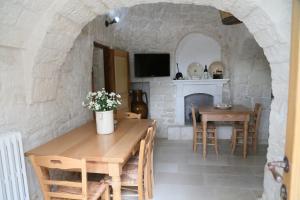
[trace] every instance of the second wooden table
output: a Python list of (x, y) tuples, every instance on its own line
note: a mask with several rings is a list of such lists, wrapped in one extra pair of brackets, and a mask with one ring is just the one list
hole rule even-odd
[(248, 123), (250, 119), (251, 110), (243, 106), (236, 105), (229, 109), (222, 109), (216, 108), (212, 106), (206, 107), (200, 107), (199, 110), (199, 114), (202, 116), (201, 121), (202, 119), (203, 133), (203, 157), (205, 160), (206, 156), (206, 139), (207, 131), (206, 133), (207, 126), (207, 122), (210, 121), (215, 121), (236, 122), (234, 121), (243, 122), (244, 124), (244, 130), (243, 153), (243, 157), (246, 158), (247, 154), (247, 147), (248, 127)]

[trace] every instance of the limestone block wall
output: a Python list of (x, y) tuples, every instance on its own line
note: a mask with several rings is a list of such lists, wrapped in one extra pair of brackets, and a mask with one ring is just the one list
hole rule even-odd
[[(59, 76), (57, 80), (56, 100), (52, 101), (45, 101), (29, 105), (26, 102), (25, 90), (22, 77), (24, 72), (16, 66), (19, 54), (16, 49), (6, 54), (6, 59), (0, 65), (0, 89), (0, 100), (1, 110), (0, 120), (1, 132), (5, 132), (5, 130), (14, 130), (21, 131), (24, 145), (25, 151), (31, 149), (52, 139), (82, 124), (91, 119), (91, 112), (81, 106), (81, 104), (91, 87), (91, 76), (93, 49), (93, 41), (98, 41), (104, 44), (110, 45), (111, 36), (105, 32), (106, 29), (98, 27), (104, 26), (104, 19), (99, 17), (84, 28), (76, 40), (73, 47), (68, 54), (59, 72)], [(41, 199), (38, 182), (29, 162), (27, 161), (27, 165), (30, 193), (31, 199)], [(42, 87), (46, 91), (49, 89), (47, 83)], [(13, 54), (9, 53), (16, 52)]]
[[(74, 128), (79, 126), (89, 120), (92, 116), (90, 112), (81, 106), (82, 101), (91, 87), (91, 63), (92, 47), (90, 42), (89, 44), (89, 33), (85, 28), (81, 34), (77, 39), (65, 62), (62, 67), (60, 80), (58, 82), (59, 85), (57, 93), (57, 97), (55, 101), (46, 102), (41, 104), (39, 109), (43, 109), (43, 116), (38, 115), (39, 111), (35, 112), (30, 112), (30, 123), (28, 123), (29, 130), (25, 129), (23, 135), (26, 135), (23, 140), (26, 149), (30, 149), (36, 146), (44, 143)], [(39, 186), (34, 172), (28, 160), (27, 165), (29, 181), (29, 186), (31, 199), (41, 199), (40, 191), (38, 190)], [(37, 123), (38, 127), (30, 127)], [(35, 120), (32, 120), (33, 115)]]
[[(156, 4), (141, 5), (125, 9), (121, 9), (116, 13), (120, 16), (121, 22), (111, 27), (114, 32), (114, 36), (113, 45), (122, 49), (127, 49), (130, 53), (131, 81), (150, 82), (150, 116), (158, 120), (158, 136), (163, 137), (167, 136), (167, 127), (175, 124), (175, 101), (176, 87), (173, 86), (171, 81), (175, 75), (176, 71), (176, 50), (181, 40), (187, 35), (191, 33), (199, 33), (209, 36), (218, 42), (221, 47), (222, 61), (226, 68), (225, 77), (231, 79), (231, 83), (225, 86), (224, 91), (224, 102), (232, 101), (235, 104), (241, 104), (253, 109), (255, 103), (262, 103), (263, 107), (263, 118), (260, 128), (260, 142), (267, 143), (269, 128), (269, 118), (271, 99), (271, 76), (270, 67), (262, 49), (257, 43), (244, 24), (232, 26), (223, 26), (221, 22), (218, 10), (208, 7), (189, 5), (177, 5), (160, 3)], [(163, 78), (138, 78), (134, 77), (133, 60), (133, 54), (133, 53), (166, 52), (171, 54), (171, 76)], [(185, 77), (188, 77), (186, 70), (182, 71)], [(181, 66), (181, 69), (186, 69), (187, 66)], [(195, 62), (192, 59), (190, 63)]]
[(233, 27), (231, 31), (226, 33), (227, 35), (226, 42), (230, 46), (226, 54), (223, 54), (223, 59), (227, 61), (230, 68), (229, 67), (230, 89), (230, 93), (233, 104), (239, 104), (254, 108), (255, 103), (259, 103), (262, 104), (262, 114), (259, 132), (259, 138), (261, 143), (267, 143), (269, 130), (269, 120), (271, 100), (271, 71), (270, 66), (261, 47), (259, 47), (254, 39), (246, 28)]

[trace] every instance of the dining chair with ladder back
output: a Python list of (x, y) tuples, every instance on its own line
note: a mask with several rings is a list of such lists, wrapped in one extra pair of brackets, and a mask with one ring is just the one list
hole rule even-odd
[[(58, 156), (35, 156), (31, 155), (30, 158), (35, 171), (38, 177), (41, 187), (43, 194), (45, 200), (71, 199), (92, 200), (96, 200), (100, 198), (102, 199), (109, 200), (110, 197), (109, 192), (109, 188), (108, 184), (105, 184), (104, 180), (94, 181), (87, 181), (86, 159), (75, 159), (66, 157)], [(65, 174), (60, 174), (58, 179), (58, 176), (54, 176), (49, 174), (49, 170), (59, 170), (63, 173), (64, 172), (81, 172), (81, 179), (75, 180), (65, 180), (69, 178), (67, 177), (62, 178)]]
[[(192, 112), (192, 116), (193, 132), (193, 151), (196, 152), (199, 144), (203, 144), (203, 129), (201, 123), (198, 124), (196, 118), (195, 109), (193, 105), (191, 108)], [(208, 123), (207, 129), (206, 140), (207, 141), (205, 145), (210, 145), (214, 146), (214, 148), (217, 156), (218, 154), (218, 141), (217, 137), (216, 128), (214, 124), (212, 123)]]
[[(253, 152), (256, 153), (257, 147), (257, 143), (258, 131), (259, 129), (261, 116), (262, 108), (261, 104), (257, 103), (256, 102), (252, 116), (252, 122), (250, 122), (248, 129), (248, 144), (251, 144), (253, 149)], [(242, 124), (235, 123), (233, 127), (232, 138), (232, 155), (235, 151), (236, 147), (236, 145), (241, 144), (243, 144), (244, 133), (244, 129)]]
[[(145, 200), (150, 199), (149, 194), (149, 187), (151, 187), (150, 182), (151, 176), (150, 167), (150, 156), (151, 158), (150, 152), (152, 147), (153, 139), (153, 127), (149, 127), (145, 138), (141, 140), (140, 145), (138, 162), (138, 166), (134, 163), (127, 163), (123, 166), (122, 170), (121, 181), (122, 192), (122, 196), (129, 196), (138, 197), (138, 200)], [(111, 184), (111, 179), (108, 175), (105, 179), (108, 184)], [(124, 192), (126, 191), (135, 192), (134, 194), (130, 193), (130, 194)]]
[[(149, 150), (150, 156), (150, 162), (149, 160), (150, 168), (150, 179), (148, 185), (149, 186), (148, 190), (149, 194), (149, 198), (151, 198), (153, 197), (154, 179), (154, 139), (156, 135), (157, 125), (156, 119), (155, 121), (154, 119), (152, 124), (153, 130), (153, 137), (150, 152)], [(133, 155), (127, 162), (127, 164), (133, 164), (138, 165), (139, 157), (139, 155)]]

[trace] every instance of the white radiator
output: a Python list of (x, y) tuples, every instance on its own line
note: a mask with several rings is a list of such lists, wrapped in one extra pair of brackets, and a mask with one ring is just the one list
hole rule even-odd
[(0, 200), (29, 200), (29, 196), (28, 189), (26, 172), (24, 160), (24, 155), (21, 137), (20, 133), (10, 132), (12, 133), (6, 133), (4, 134), (0, 133)]

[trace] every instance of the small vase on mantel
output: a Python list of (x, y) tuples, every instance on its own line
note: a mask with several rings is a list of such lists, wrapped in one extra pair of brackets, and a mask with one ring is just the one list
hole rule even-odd
[(96, 123), (97, 133), (100, 134), (109, 134), (114, 132), (114, 125), (113, 110), (109, 110), (111, 111), (101, 111), (96, 112)]

